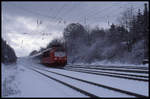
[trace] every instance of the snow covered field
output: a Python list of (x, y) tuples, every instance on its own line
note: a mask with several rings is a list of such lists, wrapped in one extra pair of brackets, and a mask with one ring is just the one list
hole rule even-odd
[(2, 84), (1, 82), (2, 90), (2, 96), (7, 96), (15, 94), (17, 94), (21, 91), (18, 90), (18, 84), (19, 84), (17, 80), (18, 80), (16, 77), (16, 76), (18, 73), (18, 68), (16, 64), (8, 65), (1, 64), (3, 65), (1, 65), (1, 69), (2, 73), (1, 71), (2, 76), (2, 80), (1, 78)]
[[(16, 64), (17, 68), (15, 69), (14, 70), (12, 65), (12, 69), (7, 69), (7, 66), (4, 66), (4, 64), (2, 64), (3, 69), (1, 70), (4, 71), (2, 75), (2, 83), (3, 81), (2, 87), (4, 91), (3, 92), (3, 97), (88, 97), (84, 95), (71, 89), (63, 85), (59, 84), (59, 83), (49, 79), (46, 79), (41, 75), (35, 72), (24, 67), (26, 64), (26, 66), (30, 66), (30, 63), (26, 61), (25, 63), (21, 63), (19, 59), (19, 61), (17, 65)], [(11, 78), (11, 76), (14, 76), (15, 78), (14, 83), (7, 83), (4, 85), (5, 81), (6, 80)], [(7, 91), (7, 87), (4, 86), (6, 86), (10, 86), (13, 91), (14, 89), (15, 93), (11, 93), (5, 92)], [(15, 82), (15, 87), (14, 85)], [(6, 88), (6, 91), (5, 90)]]
[(63, 74), (68, 75), (69, 73), (69, 76), (75, 77), (89, 81), (92, 81), (93, 82), (102, 84), (107, 85), (112, 87), (121, 89), (134, 92), (148, 96), (148, 82), (142, 82), (130, 80), (122, 79), (118, 78), (114, 78), (105, 76), (100, 76), (88, 74), (75, 72), (62, 70), (58, 69), (52, 69), (48, 68), (48, 70), (57, 72)]
[[(49, 68), (42, 65), (35, 63), (38, 62), (27, 57), (23, 57), (25, 58), (19, 58), (17, 62), (17, 64), (9, 65), (5, 66), (7, 65), (2, 64), (2, 96), (5, 97), (89, 97), (85, 95), (64, 85), (46, 77), (34, 71), (27, 68), (25, 67), (36, 67), (44, 69), (65, 75), (66, 75), (77, 78), (96, 83), (101, 84), (115, 88), (116, 88), (127, 91), (132, 92), (146, 96), (149, 96), (148, 91), (149, 93), (148, 83), (150, 82), (137, 81), (124, 79), (111, 77), (101, 75), (97, 75), (82, 73), (72, 71), (68, 71), (61, 69)], [(48, 72), (40, 70), (37, 70), (51, 76), (57, 78), (62, 81), (64, 81), (79, 88), (101, 97), (134, 97), (132, 96), (131, 96), (106, 89), (97, 87), (92, 85), (86, 84), (82, 82), (67, 78)]]

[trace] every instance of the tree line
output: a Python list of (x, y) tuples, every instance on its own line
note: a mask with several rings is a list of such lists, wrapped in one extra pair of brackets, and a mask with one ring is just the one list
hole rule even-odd
[(124, 63), (137, 63), (137, 64), (141, 63), (144, 58), (148, 58), (149, 52), (149, 12), (147, 6), (147, 4), (144, 4), (144, 10), (142, 11), (139, 9), (137, 9), (137, 13), (134, 12), (132, 7), (125, 10), (118, 19), (119, 24), (113, 24), (107, 29), (100, 28), (96, 25), (95, 28), (90, 28), (86, 26), (84, 26), (79, 23), (72, 23), (67, 26), (64, 30), (63, 34), (63, 38), (59, 39), (55, 39), (51, 42), (48, 44), (46, 48), (42, 48), (38, 51), (36, 52), (39, 52), (45, 49), (52, 47), (52, 45), (57, 44), (61, 45), (62, 47), (66, 48), (68, 57), (68, 62), (72, 63), (77, 62), (88, 62), (90, 63), (96, 61), (100, 61), (104, 60), (111, 61), (118, 61)]
[(1, 42), (2, 40), (1, 45), (2, 43), (1, 47), (2, 49), (1, 62), (5, 64), (16, 63), (17, 59), (17, 57), (14, 50), (11, 46), (6, 43), (6, 41), (4, 41), (1, 37)]

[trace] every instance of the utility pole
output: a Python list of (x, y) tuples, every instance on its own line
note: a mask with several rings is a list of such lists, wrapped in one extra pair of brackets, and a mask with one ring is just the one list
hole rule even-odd
[(110, 26), (109, 21), (109, 16), (107, 16), (108, 26)]
[(85, 15), (84, 21), (85, 27), (87, 30), (88, 34), (87, 41), (88, 39), (87, 43), (88, 41), (88, 45), (90, 45), (90, 38), (89, 34), (90, 36), (89, 31), (89, 25), (87, 23), (87, 17)]
[(86, 27), (86, 15), (84, 18), (84, 23)]
[(144, 58), (147, 58), (148, 57), (147, 53), (148, 55), (147, 51), (148, 53), (148, 47), (147, 49), (148, 45), (148, 38), (149, 40), (148, 35), (148, 25), (147, 20), (148, 22), (147, 17), (148, 17), (147, 14), (147, 4), (145, 2), (144, 6), (144, 10), (145, 22), (146, 22), (145, 25), (146, 27), (144, 31), (146, 33), (143, 33), (147, 35), (145, 35), (146, 39), (144, 41)]

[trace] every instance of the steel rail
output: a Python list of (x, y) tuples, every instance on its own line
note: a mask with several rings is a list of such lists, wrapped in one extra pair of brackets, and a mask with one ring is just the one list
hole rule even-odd
[[(114, 74), (127, 76), (129, 76), (133, 77), (131, 76), (135, 77), (148, 78), (150, 77), (141, 75), (130, 74), (118, 73), (113, 72), (109, 71), (105, 72), (101, 71), (95, 71), (91, 70), (92, 72), (96, 72), (107, 73)], [(69, 68), (71, 67), (67, 67), (66, 69)], [(86, 69), (88, 68), (83, 68)], [(83, 69), (82, 68), (82, 70), (83, 70)]]
[[(109, 68), (120, 68), (131, 69), (135, 69), (144, 70), (148, 70), (148, 67), (141, 67), (127, 66), (111, 66), (97, 65), (85, 65), (88, 67), (94, 67), (98, 68), (96, 67)], [(84, 66), (82, 65), (74, 65), (75, 66)], [(68, 65), (68, 66), (72, 66), (72, 65)]]
[(87, 67), (77, 67), (73, 66), (69, 66), (67, 67), (76, 68), (82, 68), (93, 69), (106, 70), (116, 71), (125, 72), (130, 72), (134, 73), (132, 72), (137, 73), (144, 73), (148, 74), (150, 72), (146, 71), (142, 71), (132, 70), (127, 70), (115, 69), (111, 69), (103, 68), (99, 68)]
[(128, 79), (141, 81), (148, 82), (150, 80), (146, 79), (134, 78), (122, 76), (116, 75), (106, 74), (98, 72), (92, 72), (88, 70), (84, 71), (86, 70), (82, 71), (84, 70), (71, 69), (63, 69), (65, 70), (78, 72), (91, 74), (100, 75), (109, 76), (113, 77), (120, 78)]
[(105, 88), (111, 90), (115, 91), (129, 95), (141, 98), (142, 97), (148, 97), (146, 96), (135, 93), (123, 90), (116, 88), (115, 88), (101, 84), (96, 83), (85, 80), (73, 77), (66, 75), (58, 73), (51, 71), (39, 68), (35, 67), (35, 68), (49, 72), (59, 75), (73, 79), (86, 83), (91, 84), (96, 86)]
[(76, 87), (69, 84), (67, 84), (67, 83), (57, 79), (45, 74), (38, 71), (32, 68), (29, 68), (36, 72), (41, 74), (42, 75), (51, 79), (64, 85), (69, 87), (70, 88), (75, 90), (83, 94), (92, 98), (97, 98), (100, 97), (93, 94), (81, 89)]

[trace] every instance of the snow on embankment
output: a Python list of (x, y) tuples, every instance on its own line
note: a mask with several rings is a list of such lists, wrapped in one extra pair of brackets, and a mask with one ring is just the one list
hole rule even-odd
[(98, 62), (93, 62), (89, 64), (90, 63), (72, 63), (74, 64), (70, 63), (67, 65), (82, 65), (86, 66), (87, 65), (92, 65), (90, 66), (96, 65), (96, 66), (100, 65), (103, 66), (101, 65), (106, 66), (129, 66), (142, 67), (149, 67), (149, 64), (133, 64), (125, 63), (115, 62), (101, 61), (96, 61)]
[(146, 65), (142, 64), (137, 64), (139, 65), (135, 64), (130, 64), (126, 63), (114, 62), (110, 62), (103, 61), (99, 62), (94, 62), (90, 64), (93, 65), (102, 65), (115, 66), (137, 66), (144, 67), (148, 67), (149, 64), (144, 64)]
[(30, 64), (28, 61), (28, 63), (22, 60), (24, 60), (27, 58), (17, 58), (19, 59), (15, 62), (17, 63), (8, 63), (10, 64), (6, 63), (7, 64), (1, 63), (2, 72), (1, 70), (2, 74), (2, 79), (1, 77), (2, 82), (1, 87), (2, 85), (2, 97), (13, 97), (17, 95), (17, 96), (21, 94), (20, 83), (21, 85), (21, 79), (19, 78), (20, 76), (24, 71), (24, 70), (21, 65), (22, 64), (30, 65), (28, 64)]
[(2, 96), (5, 97), (10, 95), (15, 94), (19, 92), (17, 89), (17, 84), (18, 84), (15, 79), (16, 79), (17, 71), (17, 67), (16, 63), (17, 61), (17, 57), (13, 48), (9, 45), (8, 45), (6, 41), (4, 41), (1, 37), (2, 44), (1, 42), (2, 46), (2, 53), (1, 57), (2, 61), (1, 59), (2, 64), (1, 62), (2, 74), (2, 85), (1, 83), (2, 89)]
[(1, 67), (2, 69), (2, 79), (1, 77), (2, 82), (1, 87), (2, 85), (2, 97), (6, 97), (12, 95), (20, 93), (19, 92), (18, 88), (17, 87), (18, 83), (19, 84), (16, 80), (16, 77), (18, 73), (16, 64), (6, 65), (2, 63)]
[(2, 97), (86, 97), (79, 92), (74, 91), (76, 90), (71, 89), (66, 86), (59, 83), (60, 82), (55, 82), (54, 80), (48, 79), (49, 78), (42, 76), (44, 75), (39, 74), (32, 70), (28, 69), (28, 67), (36, 66), (40, 66), (42, 65), (35, 63), (38, 61), (33, 59), (32, 59), (28, 57), (18, 58), (16, 65), (15, 63), (14, 66), (10, 65), (4, 66), (6, 65), (2, 64), (3, 70), (2, 69), (3, 76), (2, 74), (3, 80), (2, 78), (3, 86), (2, 85), (3, 89), (2, 88), (3, 93)]

